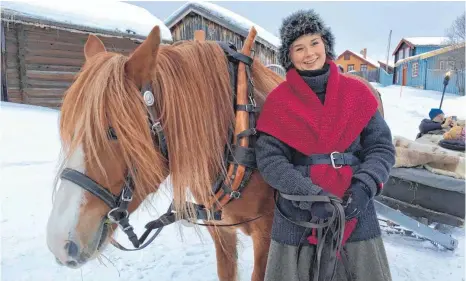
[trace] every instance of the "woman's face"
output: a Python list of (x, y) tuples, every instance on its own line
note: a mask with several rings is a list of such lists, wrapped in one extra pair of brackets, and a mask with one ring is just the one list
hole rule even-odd
[(301, 70), (315, 70), (323, 68), (326, 58), (325, 46), (320, 34), (314, 34), (310, 35), (304, 35), (295, 40), (292, 44), (290, 48), (290, 52), (291, 60), (296, 69)]

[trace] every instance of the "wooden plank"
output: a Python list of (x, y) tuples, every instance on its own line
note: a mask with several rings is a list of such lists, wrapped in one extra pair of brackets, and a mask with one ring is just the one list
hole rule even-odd
[(46, 106), (52, 106), (61, 105), (63, 99), (59, 98), (40, 97), (29, 97), (28, 100), (28, 104)]
[(27, 88), (56, 88), (67, 89), (72, 84), (71, 82), (61, 81), (38, 80), (36, 80), (38, 79), (28, 79)]
[(72, 72), (78, 73), (81, 69), (81, 66), (75, 66), (59, 65), (39, 64), (28, 64), (27, 66), (27, 70), (49, 71)]
[(18, 66), (18, 60), (17, 53), (7, 53), (6, 58), (7, 68), (17, 68)]
[(21, 97), (13, 96), (9, 94), (11, 93), (8, 93), (8, 102), (17, 103), (23, 103)]
[(5, 33), (5, 29), (2, 21), (1, 23), (0, 21), (1, 44), (1, 93), (0, 97), (1, 96), (0, 100), (3, 101), (8, 101), (8, 95), (7, 78), (6, 71), (7, 73), (6, 54), (6, 46)]
[(28, 48), (39, 49), (61, 50), (63, 50), (75, 52), (83, 52), (84, 48), (84, 45), (78, 45), (70, 43), (60, 42), (52, 42), (45, 40), (40, 40), (32, 39), (28, 38)]
[[(28, 38), (30, 38), (31, 43), (38, 42), (46, 42), (50, 44), (58, 43), (62, 44), (64, 43), (74, 45), (80, 47), (82, 51), (87, 40), (89, 34), (81, 33), (77, 33), (65, 31), (60, 30), (60, 31), (51, 29), (46, 31), (39, 29), (29, 29), (28, 32)], [(103, 41), (104, 45), (110, 49), (114, 46), (122, 47), (127, 49), (131, 49), (135, 48), (138, 44), (131, 40), (127, 38), (121, 38), (100, 36), (98, 37)]]
[(84, 54), (82, 50), (78, 52), (66, 50), (54, 49), (56, 50), (49, 49), (37, 48), (33, 45), (28, 45), (27, 50), (29, 55), (36, 56), (52, 57), (59, 58), (69, 58), (80, 59), (84, 61)]
[(68, 34), (64, 33), (63, 32), (60, 36), (52, 33), (53, 32), (40, 34), (40, 33), (32, 31), (28, 31), (27, 34), (28, 36), (31, 40), (45, 42), (54, 43), (58, 42), (84, 46), (85, 43), (87, 39), (87, 34), (73, 33), (68, 32)]
[(16, 87), (10, 87), (10, 85), (8, 85), (8, 100), (11, 102), (13, 102), (13, 100), (22, 101), (22, 97), (20, 89)]
[(84, 60), (80, 59), (70, 58), (61, 58), (47, 57), (39, 56), (27, 55), (25, 59), (26, 63), (31, 64), (43, 64), (54, 65), (75, 66), (81, 66), (84, 64)]
[(21, 88), (20, 87), (20, 81), (19, 77), (11, 77), (7, 76), (7, 84), (8, 88), (11, 87)]
[(24, 90), (27, 86), (26, 67), (25, 68), (26, 62), (25, 63), (26, 49), (26, 45), (25, 41), (27, 40), (24, 30), (23, 25), (18, 25), (16, 31), (17, 40), (18, 44), (18, 67), (19, 79), (20, 79), (19, 83), (19, 87), (21, 91), (22, 97), (23, 102), (27, 102), (24, 95), (22, 94)]
[(52, 71), (50, 71), (28, 70), (27, 70), (26, 74), (27, 74), (28, 79), (45, 80), (57, 81), (61, 81), (72, 82), (77, 73), (77, 72)]
[(6, 39), (6, 50), (8, 54), (8, 52), (12, 53), (16, 53), (17, 51), (17, 44), (16, 40), (12, 40)]
[(6, 41), (7, 41), (5, 45), (6, 49), (5, 59), (6, 67), (6, 78), (8, 97), (9, 101), (15, 100), (16, 101), (22, 101), (22, 96), (20, 90), (20, 81), (18, 60), (17, 33), (16, 28), (5, 28)]
[(9, 77), (19, 77), (18, 74), (17, 69), (15, 68), (7, 68), (6, 73)]
[(49, 97), (62, 98), (67, 89), (65, 88), (30, 88), (25, 90), (25, 93), (30, 97)]

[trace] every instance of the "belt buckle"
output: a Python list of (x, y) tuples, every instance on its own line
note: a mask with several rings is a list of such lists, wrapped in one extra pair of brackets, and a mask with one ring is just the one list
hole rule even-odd
[(335, 163), (335, 159), (334, 154), (339, 154), (339, 152), (337, 151), (335, 151), (331, 153), (330, 156), (331, 163), (334, 169), (337, 169), (342, 168), (343, 165), (338, 165), (338, 167)]

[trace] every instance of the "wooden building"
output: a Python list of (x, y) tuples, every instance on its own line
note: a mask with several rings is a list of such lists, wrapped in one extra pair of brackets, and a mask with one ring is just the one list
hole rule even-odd
[(428, 90), (442, 92), (444, 87), (444, 79), (445, 75), (449, 74), (450, 78), (449, 82), (445, 90), (448, 93), (465, 96), (465, 73), (466, 75), (465, 51), (466, 43), (461, 43), (435, 49), (431, 51), (425, 52), (399, 60), (395, 63), (396, 77), (395, 84), (404, 86), (408, 86)]
[(367, 56), (367, 49), (363, 49), (359, 54), (348, 49), (338, 56), (335, 62), (343, 67), (344, 72), (355, 71), (368, 71), (377, 69), (380, 66), (378, 62), (372, 59)]
[(207, 40), (212, 40), (230, 42), (234, 44), (238, 50), (241, 50), (244, 41), (248, 34), (251, 27), (254, 26), (258, 32), (256, 37), (253, 55), (261, 61), (266, 66), (278, 63), (277, 52), (280, 42), (278, 38), (261, 27), (245, 18), (217, 5), (206, 2), (187, 2), (178, 9), (165, 20), (165, 25), (170, 29), (174, 41), (185, 40), (190, 40), (194, 38), (194, 32), (197, 30), (204, 30)]
[[(171, 43), (172, 39), (168, 28), (159, 20), (144, 9), (126, 3), (118, 2), (107, 5), (101, 16), (108, 20), (102, 25), (94, 10), (87, 13), (85, 9), (99, 9), (96, 6), (70, 2), (65, 5), (80, 5), (73, 8), (71, 12), (63, 11), (49, 3), (34, 3), (2, 2), (1, 26), (2, 56), (2, 101), (28, 104), (56, 108), (60, 108), (63, 95), (84, 63), (84, 45), (90, 33), (95, 34), (103, 41), (108, 51), (113, 51), (128, 54), (134, 50), (145, 38), (154, 25), (161, 25), (163, 43)], [(121, 14), (124, 10), (130, 18), (139, 15), (140, 19), (146, 22), (145, 26), (129, 21), (122, 20)]]
[[(399, 62), (411, 57), (416, 56), (439, 49), (448, 46), (448, 37), (406, 37), (401, 39), (394, 50), (393, 54), (394, 58), (394, 71), (393, 84), (406, 84), (406, 74), (403, 78), (403, 71), (406, 72), (406, 71), (406, 67), (400, 70), (398, 66)], [(404, 78), (405, 82), (402, 82)]]

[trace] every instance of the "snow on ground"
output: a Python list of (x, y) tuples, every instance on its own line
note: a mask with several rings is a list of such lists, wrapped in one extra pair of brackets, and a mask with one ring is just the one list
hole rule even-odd
[[(47, 220), (51, 207), (52, 184), (60, 148), (57, 129), (58, 119), (58, 112), (54, 110), (6, 103), (1, 103), (0, 119), (1, 131), (0, 143), (1, 167), (1, 260), (3, 281), (81, 281), (121, 281), (154, 280), (162, 281), (175, 280), (217, 280), (216, 269), (215, 250), (207, 231), (201, 228), (199, 236), (193, 227), (182, 227), (182, 238), (179, 232), (179, 224), (166, 227), (152, 245), (140, 252), (123, 252), (111, 247), (107, 248), (103, 262), (93, 261), (79, 270), (67, 269), (56, 264), (46, 245), (45, 230)], [(464, 240), (465, 232), (463, 228), (455, 228), (451, 234), (459, 240), (459, 248), (454, 252), (437, 249), (428, 242), (420, 242), (406, 237), (383, 235), (391, 269), (393, 281), (464, 281)], [(437, 92), (425, 91), (404, 87), (400, 98), (400, 89), (397, 85), (384, 88), (379, 88), (382, 94), (387, 120), (394, 134), (414, 139), (420, 120), (426, 116), (430, 108), (438, 106), (441, 94)], [(146, 201), (146, 205), (130, 217), (140, 236), (147, 221), (166, 210), (169, 200), (169, 191), (166, 185), (163, 192)], [(239, 259), (240, 280), (249, 280), (253, 262), (251, 239), (240, 234)], [(454, 114), (464, 118), (464, 109), (465, 97), (446, 95), (444, 102), (444, 108), (447, 114)], [(130, 246), (124, 235), (118, 235), (116, 239), (126, 246)]]
[[(401, 87), (397, 85), (393, 85), (386, 87), (382, 87), (378, 84), (372, 83), (381, 93), (383, 103), (385, 110), (385, 118), (391, 129), (393, 135), (400, 135), (413, 140), (418, 132), (418, 128), (420, 123), (423, 118), (429, 118), (428, 114), (431, 108), (438, 108), (441, 100), (441, 92), (425, 90), (421, 90), (410, 87)], [(447, 116), (456, 115), (460, 119), (466, 119), (466, 97), (446, 93), (442, 105), (442, 109)]]
[(170, 30), (162, 21), (143, 8), (127, 3), (121, 2), (95, 1), (90, 4), (89, 1), (57, 1), (43, 0), (39, 1), (21, 0), (17, 1), (1, 1), (1, 8), (12, 10), (19, 14), (24, 15), (42, 20), (48, 20), (101, 29), (126, 33), (126, 30), (130, 30), (138, 35), (147, 36), (155, 25), (160, 25), (162, 39), (171, 42), (173, 41)]

